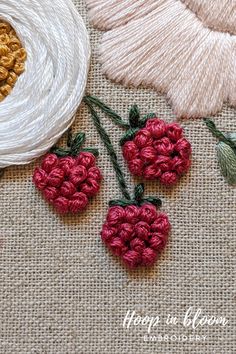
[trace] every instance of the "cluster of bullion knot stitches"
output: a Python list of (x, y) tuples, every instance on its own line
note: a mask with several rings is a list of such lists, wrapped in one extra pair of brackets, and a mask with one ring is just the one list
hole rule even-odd
[(90, 198), (97, 194), (100, 188), (100, 184), (102, 177), (99, 169), (96, 165), (96, 158), (94, 154), (88, 151), (78, 151), (84, 141), (85, 137), (83, 133), (79, 133), (76, 137), (68, 150), (64, 150), (59, 148), (55, 148), (53, 153), (47, 154), (43, 159), (41, 166), (35, 169), (33, 177), (33, 181), (36, 187), (42, 192), (45, 199), (56, 208), (57, 211), (62, 214), (71, 213), (75, 214), (84, 210), (87, 206)]
[[(171, 226), (167, 215), (158, 210), (162, 204), (161, 200), (155, 197), (144, 197), (144, 184), (139, 184), (135, 187), (133, 198), (129, 193), (122, 169), (119, 164), (116, 153), (110, 139), (102, 125), (100, 118), (94, 106), (98, 107), (114, 121), (118, 125), (127, 129), (126, 134), (120, 142), (123, 147), (123, 152), (130, 164), (131, 162), (139, 159), (139, 147), (146, 148), (152, 147), (151, 142), (155, 142), (145, 125), (150, 126), (152, 121), (149, 115), (140, 120), (140, 115), (137, 106), (133, 106), (130, 111), (129, 120), (127, 124), (117, 113), (113, 111), (105, 104), (95, 97), (87, 95), (84, 99), (90, 110), (92, 118), (99, 134), (106, 147), (115, 171), (119, 185), (121, 191), (124, 199), (110, 201), (107, 216), (102, 228), (101, 235), (102, 240), (114, 255), (120, 257), (126, 266), (130, 268), (136, 268), (140, 266), (152, 266), (155, 262), (160, 252), (165, 248), (170, 230)], [(144, 141), (140, 144), (137, 140), (133, 141), (142, 128), (146, 128), (148, 132), (150, 143), (144, 136)], [(175, 141), (179, 140), (183, 130), (179, 129), (177, 131), (173, 131), (172, 134)], [(166, 133), (166, 125), (165, 130), (157, 137), (162, 138)], [(160, 122), (155, 119), (154, 124)], [(141, 170), (145, 167), (143, 163)], [(155, 150), (155, 159), (157, 154)]]
[(191, 163), (191, 145), (188, 140), (183, 137), (183, 130), (178, 123), (171, 123), (169, 124), (162, 120), (157, 118), (150, 118), (143, 122), (139, 121), (138, 124), (144, 127), (139, 129), (135, 128), (131, 128), (121, 142), (124, 159), (127, 161), (130, 172), (136, 176), (142, 177), (148, 180), (158, 179), (163, 185), (170, 186), (176, 184), (180, 177), (189, 170)]
[[(158, 203), (156, 203), (153, 197), (153, 204), (150, 198), (139, 200), (138, 204), (136, 201), (131, 201), (126, 203), (127, 205), (115, 201), (110, 203), (111, 205), (108, 211), (107, 217), (102, 229), (101, 236), (103, 241), (108, 247), (114, 255), (121, 257), (123, 261), (128, 267), (133, 268), (140, 266), (150, 266), (154, 264), (160, 252), (165, 248), (170, 230), (170, 224), (167, 215), (159, 211), (157, 208)], [(142, 187), (142, 185), (138, 185), (135, 189)]]

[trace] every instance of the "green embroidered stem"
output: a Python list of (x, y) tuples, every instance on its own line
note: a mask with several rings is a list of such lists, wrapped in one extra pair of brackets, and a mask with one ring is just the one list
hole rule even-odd
[(96, 97), (88, 95), (83, 98), (88, 102), (97, 106), (98, 107), (113, 120), (115, 124), (124, 128), (129, 128), (129, 124), (124, 121), (123, 120), (120, 116), (109, 107), (101, 101)]
[(162, 201), (158, 198), (151, 197), (143, 198), (144, 190), (144, 184), (137, 184), (139, 185), (135, 186), (134, 193), (134, 198), (130, 200), (113, 200), (109, 202), (109, 206), (118, 206), (125, 207), (131, 205), (135, 205), (140, 206), (143, 204), (147, 203), (151, 203), (158, 207), (161, 207), (162, 205)]
[(131, 199), (125, 180), (124, 175), (119, 165), (117, 156), (110, 139), (108, 135), (102, 125), (100, 119), (91, 102), (90, 97), (89, 99), (87, 95), (84, 99), (85, 104), (86, 103), (90, 110), (94, 124), (103, 142), (106, 147), (112, 163), (116, 174), (120, 189), (123, 195), (127, 200), (131, 200)]
[(136, 134), (139, 130), (139, 128), (132, 128), (128, 130), (127, 130), (123, 137), (120, 140), (120, 146), (124, 145), (125, 143), (126, 142), (134, 139), (134, 138)]
[(151, 113), (146, 115), (142, 118), (141, 118), (139, 109), (137, 105), (135, 103), (131, 108), (129, 114), (129, 123), (127, 123), (116, 113), (109, 107), (101, 101), (96, 97), (88, 95), (84, 97), (87, 101), (101, 109), (101, 111), (111, 118), (115, 124), (123, 128), (126, 128), (127, 130), (124, 136), (121, 138), (120, 143), (121, 147), (126, 141), (132, 140), (137, 132), (146, 125), (147, 120), (156, 117), (156, 113)]
[(214, 136), (218, 139), (231, 147), (231, 148), (236, 149), (236, 147), (235, 143), (231, 140), (224, 134), (219, 130), (217, 128), (214, 122), (211, 120), (207, 118), (205, 118), (204, 121), (206, 125), (213, 135)]
[(71, 129), (68, 130), (67, 147), (69, 148), (63, 148), (55, 146), (50, 151), (51, 153), (55, 153), (57, 156), (62, 157), (71, 156), (75, 157), (76, 156), (81, 152), (89, 152), (97, 156), (99, 155), (98, 149), (90, 148), (88, 148), (82, 149), (82, 145), (83, 145), (86, 139), (85, 133), (79, 132), (81, 133), (76, 134), (74, 138), (73, 138)]

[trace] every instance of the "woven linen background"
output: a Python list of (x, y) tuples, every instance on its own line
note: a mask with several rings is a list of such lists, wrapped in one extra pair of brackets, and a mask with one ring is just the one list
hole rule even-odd
[[(82, 105), (79, 110), (73, 129), (87, 132), (87, 146), (97, 146), (100, 151), (99, 165), (103, 172), (104, 180), (100, 194), (91, 202), (86, 212), (77, 216), (60, 217), (43, 200), (32, 184), (32, 172), (36, 163), (29, 166), (9, 168), (0, 182), (1, 201), (0, 270), (0, 354), (7, 354), (147, 354), (155, 353), (162, 354), (196, 353), (207, 354), (236, 354), (235, 333), (235, 267), (234, 256), (236, 232), (236, 190), (225, 183), (217, 166), (215, 150), (215, 140), (204, 126), (202, 120), (182, 121), (186, 134), (193, 146), (193, 165), (191, 171), (176, 187), (169, 190), (155, 182), (146, 184), (146, 195), (159, 195), (163, 200), (163, 208), (169, 215), (172, 225), (172, 231), (168, 247), (154, 267), (148, 270), (127, 271), (106, 249), (101, 242), (99, 234), (106, 214), (108, 201), (120, 196), (113, 170), (104, 148), (97, 135), (87, 111)], [(89, 27), (84, 0), (75, 0), (75, 4), (85, 20), (90, 33), (93, 54), (87, 89), (88, 92), (98, 96), (126, 118), (130, 104), (138, 103), (143, 113), (156, 111), (160, 117), (170, 121), (176, 119), (164, 96), (159, 96), (153, 91), (142, 89), (134, 90), (110, 83), (102, 76), (96, 54), (100, 33)], [(152, 335), (174, 335), (178, 336), (194, 334), (207, 336), (206, 341), (188, 341), (144, 342), (145, 328), (140, 327), (122, 328), (123, 320), (128, 309), (141, 315), (160, 316), (163, 320), (169, 313), (181, 319), (190, 306), (201, 309), (205, 315), (225, 316), (229, 321), (226, 327), (208, 326), (198, 329), (184, 328), (181, 322), (175, 326), (168, 326), (163, 322), (152, 330)], [(236, 130), (236, 114), (233, 109), (225, 107), (224, 112), (215, 117), (215, 121), (222, 130)], [(114, 126), (108, 119), (103, 117), (103, 122), (119, 152), (118, 141), (123, 131)], [(132, 189), (134, 183), (124, 165), (127, 180)]]

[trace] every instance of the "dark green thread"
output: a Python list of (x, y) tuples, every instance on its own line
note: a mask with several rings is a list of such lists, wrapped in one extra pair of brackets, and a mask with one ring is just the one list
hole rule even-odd
[(139, 185), (135, 186), (134, 193), (134, 198), (133, 198), (130, 200), (122, 200), (124, 199), (113, 200), (109, 202), (109, 206), (118, 206), (125, 207), (131, 205), (141, 206), (142, 205), (146, 203), (150, 203), (155, 205), (156, 207), (160, 207), (162, 206), (162, 202), (159, 198), (151, 197), (143, 198), (144, 190), (144, 184), (137, 184)]
[(156, 118), (156, 114), (154, 113), (148, 113), (150, 114), (146, 114), (142, 119), (141, 118), (139, 124), (140, 128), (146, 127), (145, 126), (146, 124), (149, 119), (151, 119)]
[(213, 121), (207, 118), (205, 118), (204, 121), (206, 125), (213, 135), (215, 137), (222, 142), (223, 142), (228, 145), (233, 149), (235, 150), (236, 149), (236, 145), (232, 140), (219, 130), (218, 129)]
[(135, 128), (139, 127), (140, 116), (140, 112), (138, 107), (137, 105), (133, 105), (130, 110), (129, 115), (129, 120), (130, 126), (131, 128)]
[(121, 147), (125, 142), (132, 140), (139, 129), (145, 127), (146, 124), (148, 120), (156, 117), (156, 113), (150, 113), (141, 118), (139, 109), (137, 105), (135, 104), (132, 106), (129, 112), (129, 123), (127, 123), (115, 112), (109, 107), (101, 101), (96, 97), (88, 95), (84, 97), (87, 101), (101, 109), (101, 111), (111, 118), (115, 124), (123, 128), (124, 128), (128, 129), (124, 136), (120, 139), (120, 143)]
[(69, 147), (70, 148), (72, 144), (73, 139), (72, 128), (69, 128), (67, 132), (67, 147)]
[(113, 120), (114, 123), (119, 126), (125, 128), (129, 128), (129, 124), (124, 121), (123, 120), (120, 116), (109, 107), (97, 98), (93, 96), (87, 95), (84, 99), (88, 102), (97, 106), (98, 107)]
[(92, 148), (86, 148), (82, 149), (83, 144), (85, 143), (86, 139), (85, 133), (79, 132), (81, 133), (76, 134), (74, 138), (73, 138), (71, 129), (69, 129), (67, 133), (68, 137), (67, 138), (67, 148), (63, 148), (59, 147), (56, 146), (51, 148), (50, 152), (55, 154), (59, 157), (73, 156), (73, 157), (77, 156), (80, 152), (89, 152), (93, 154), (97, 157), (99, 154), (98, 149)]
[(124, 175), (119, 165), (117, 155), (114, 149), (110, 139), (108, 135), (102, 125), (100, 119), (91, 102), (91, 100), (86, 97), (85, 96), (84, 101), (86, 103), (90, 110), (93, 121), (98, 132), (105, 146), (106, 147), (112, 163), (116, 174), (120, 189), (123, 195), (127, 200), (131, 200), (131, 199), (125, 180)]
[(143, 200), (142, 199), (144, 192), (144, 185), (143, 183), (141, 184), (137, 184), (139, 185), (135, 186), (134, 191), (134, 199), (137, 201)]
[(80, 150), (82, 151), (80, 152), (86, 152), (91, 153), (96, 157), (100, 156), (99, 155), (99, 153), (98, 149), (94, 148), (84, 148)]
[(139, 130), (139, 128), (132, 128), (128, 130), (127, 131), (124, 135), (120, 140), (120, 144), (121, 146), (125, 144), (125, 142), (132, 140), (133, 140), (136, 134)]

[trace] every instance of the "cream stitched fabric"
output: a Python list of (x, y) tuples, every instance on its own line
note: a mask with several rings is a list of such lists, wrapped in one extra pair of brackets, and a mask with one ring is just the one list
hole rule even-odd
[[(98, 146), (101, 154), (98, 163), (103, 171), (104, 179), (102, 191), (93, 201), (85, 213), (76, 217), (60, 217), (44, 202), (33, 186), (31, 180), (34, 165), (8, 169), (0, 182), (1, 193), (0, 306), (0, 354), (165, 354), (232, 354), (236, 353), (235, 334), (235, 264), (234, 255), (236, 231), (236, 190), (225, 183), (217, 166), (214, 140), (201, 120), (183, 122), (187, 138), (193, 143), (193, 166), (190, 174), (182, 179), (176, 188), (168, 190), (155, 183), (146, 183), (146, 195), (159, 195), (163, 200), (163, 208), (169, 215), (173, 228), (169, 245), (154, 269), (127, 272), (114, 257), (110, 255), (100, 241), (99, 233), (106, 214), (108, 201), (120, 196), (112, 168), (103, 146), (98, 137), (85, 108), (81, 107), (73, 129), (87, 132), (88, 146)], [(112, 84), (102, 76), (96, 58), (96, 50), (100, 34), (90, 27), (90, 33), (93, 55), (87, 91), (99, 97), (125, 117), (129, 106), (136, 101), (144, 114), (155, 110), (160, 117), (170, 121), (175, 118), (164, 98), (149, 90), (129, 90)], [(148, 330), (140, 327), (125, 329), (121, 326), (128, 310), (135, 310), (139, 315), (159, 316), (163, 319), (170, 313), (181, 319), (190, 306), (201, 308), (206, 315), (224, 316), (230, 321), (224, 328), (206, 326), (195, 331), (184, 328), (180, 323), (173, 327), (162, 323), (151, 331), (152, 336), (171, 334), (179, 336), (194, 334), (207, 336), (205, 342), (146, 342), (142, 339)], [(216, 125), (223, 130), (236, 130), (235, 111), (226, 107), (222, 114), (215, 118)], [(121, 132), (105, 118), (103, 121), (117, 148)], [(87, 19), (84, 1), (76, 0), (75, 3), (83, 17)], [(127, 169), (125, 169), (128, 181), (132, 185)]]

